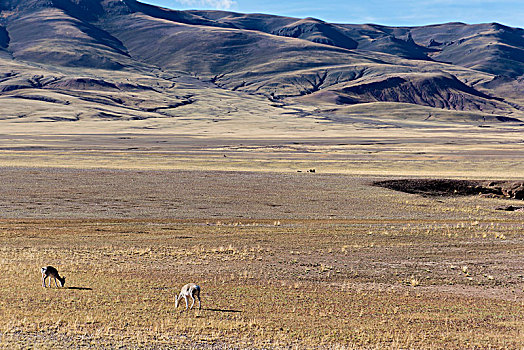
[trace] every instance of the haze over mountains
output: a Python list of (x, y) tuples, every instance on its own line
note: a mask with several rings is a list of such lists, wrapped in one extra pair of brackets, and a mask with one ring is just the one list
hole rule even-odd
[(185, 118), (208, 118), (211, 123), (248, 116), (256, 124), (257, 118), (295, 118), (312, 117), (323, 122), (344, 123), (362, 116), (370, 120), (389, 118), (422, 123), (426, 120), (476, 124), (489, 123), (520, 123), (524, 118), (524, 30), (493, 23), (470, 25), (455, 23), (417, 27), (389, 27), (377, 25), (334, 24), (311, 18), (301, 19), (259, 14), (244, 14), (220, 11), (176, 11), (144, 4), (134, 0), (1, 0), (0, 8), (0, 117), (3, 122), (74, 122), (90, 120), (158, 120), (178, 122)]

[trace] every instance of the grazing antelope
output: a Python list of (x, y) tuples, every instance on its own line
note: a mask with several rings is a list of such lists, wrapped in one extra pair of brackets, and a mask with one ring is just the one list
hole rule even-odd
[[(44, 288), (46, 288), (46, 282), (45, 282), (48, 277), (50, 277), (54, 278), (55, 284), (58, 289), (57, 278), (60, 283), (60, 287), (64, 287), (65, 283), (65, 277), (60, 277), (58, 273), (57, 269), (51, 266), (46, 266), (48, 267), (43, 267), (41, 268), (42, 278), (42, 283)], [(51, 287), (51, 282), (49, 279), (49, 287)]]
[(179, 301), (183, 298), (184, 298), (186, 305), (186, 310), (188, 309), (188, 297), (191, 297), (192, 301), (192, 303), (190, 307), (189, 308), (192, 309), (194, 305), (195, 301), (195, 295), (198, 299), (199, 305), (199, 309), (201, 309), (200, 288), (200, 286), (199, 286), (194, 283), (190, 283), (183, 286), (180, 293), (176, 299), (175, 304), (175, 308), (179, 307), (178, 306)]

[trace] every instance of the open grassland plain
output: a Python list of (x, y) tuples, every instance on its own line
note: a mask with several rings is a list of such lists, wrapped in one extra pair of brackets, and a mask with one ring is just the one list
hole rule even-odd
[[(524, 349), (524, 203), (524, 98), (524, 30), (493, 23), (474, 25), (455, 23), (417, 27), (335, 24), (319, 20), (221, 11), (174, 11), (129, 0), (0, 0), (0, 260), (2, 267), (0, 290), (0, 348), (249, 349)], [(201, 285), (203, 309), (182, 313), (174, 308), (175, 295), (189, 281)], [(447, 186), (439, 197), (423, 192), (446, 177), (484, 186), (482, 196), (460, 182), (457, 188), (470, 196), (459, 196)], [(40, 268), (51, 264), (67, 277), (65, 288), (41, 288)], [(422, 178), (401, 186), (418, 194), (403, 193), (372, 185), (377, 181)]]
[[(120, 170), (11, 167), (1, 169), (0, 261), (3, 265), (0, 306), (0, 346), (4, 348), (211, 348), (440, 349), (521, 349), (524, 345), (524, 213), (495, 210), (500, 206), (523, 202), (496, 198), (466, 197), (422, 197), (370, 185), (387, 177), (336, 174), (256, 172)], [(183, 284), (196, 281), (202, 288), (202, 310), (174, 310), (174, 299)], [(39, 268), (51, 264), (67, 277), (65, 288), (42, 288)]]
[[(232, 125), (216, 125), (207, 129), (195, 122), (184, 128), (171, 128), (169, 133), (163, 133), (156, 129), (136, 131), (127, 123), (126, 128), (111, 122), (96, 122), (92, 134), (65, 123), (17, 124), (16, 132), (3, 127), (0, 133), (0, 164), (5, 167), (56, 167), (90, 169), (189, 170), (206, 170), (276, 172), (288, 173), (315, 169), (317, 173), (327, 173), (476, 178), (493, 178), (498, 179), (521, 178), (524, 173), (524, 140), (522, 136), (523, 126), (493, 126), (489, 127), (430, 124), (422, 128), (405, 128), (397, 122), (381, 127), (372, 123), (368, 125), (355, 123), (336, 126), (326, 122), (325, 131), (322, 124), (315, 124), (309, 129), (303, 126), (316, 122), (304, 117), (303, 125), (299, 128), (290, 127), (285, 121), (262, 122), (267, 131), (238, 120)], [(233, 132), (231, 137), (227, 136), (229, 131)], [(108, 130), (106, 135), (100, 130)]]

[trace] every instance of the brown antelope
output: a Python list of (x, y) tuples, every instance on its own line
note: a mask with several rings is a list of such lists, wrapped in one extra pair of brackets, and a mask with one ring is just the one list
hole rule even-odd
[[(46, 287), (46, 279), (49, 277), (54, 278), (55, 284), (58, 289), (57, 278), (60, 283), (60, 287), (64, 287), (65, 283), (65, 277), (60, 277), (58, 272), (57, 269), (51, 266), (46, 266), (48, 267), (43, 267), (41, 268), (42, 278), (42, 284), (45, 289)], [(51, 287), (51, 280), (49, 280), (49, 287)]]
[(186, 306), (186, 311), (188, 308), (188, 297), (191, 297), (192, 301), (192, 303), (189, 309), (192, 309), (195, 303), (195, 295), (198, 299), (199, 305), (199, 309), (201, 309), (200, 288), (201, 287), (193, 283), (190, 283), (183, 286), (180, 293), (176, 299), (175, 302), (175, 308), (179, 307), (178, 306), (179, 301), (183, 298), (184, 298)]

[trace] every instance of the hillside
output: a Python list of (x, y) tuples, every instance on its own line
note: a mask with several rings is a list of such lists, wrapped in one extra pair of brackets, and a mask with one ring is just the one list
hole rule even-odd
[[(405, 119), (419, 122), (429, 119), (435, 123), (440, 115), (448, 123), (458, 116), (457, 123), (520, 123), (524, 118), (524, 30), (495, 23), (471, 25), (452, 23), (419, 27), (389, 27), (369, 24), (363, 25), (329, 23), (313, 18), (300, 19), (260, 14), (243, 14), (220, 11), (176, 11), (143, 4), (134, 0), (7, 0), (0, 4), (0, 120), (14, 128), (24, 122), (143, 121), (136, 127), (171, 129), (182, 118), (213, 121), (224, 119), (263, 125), (269, 116), (289, 123), (302, 116), (339, 115), (354, 105), (375, 106), (377, 120), (388, 116), (382, 104), (398, 103), (396, 108), (406, 111)], [(328, 118), (333, 123), (341, 123), (341, 118)], [(407, 103), (418, 108), (405, 108)]]

